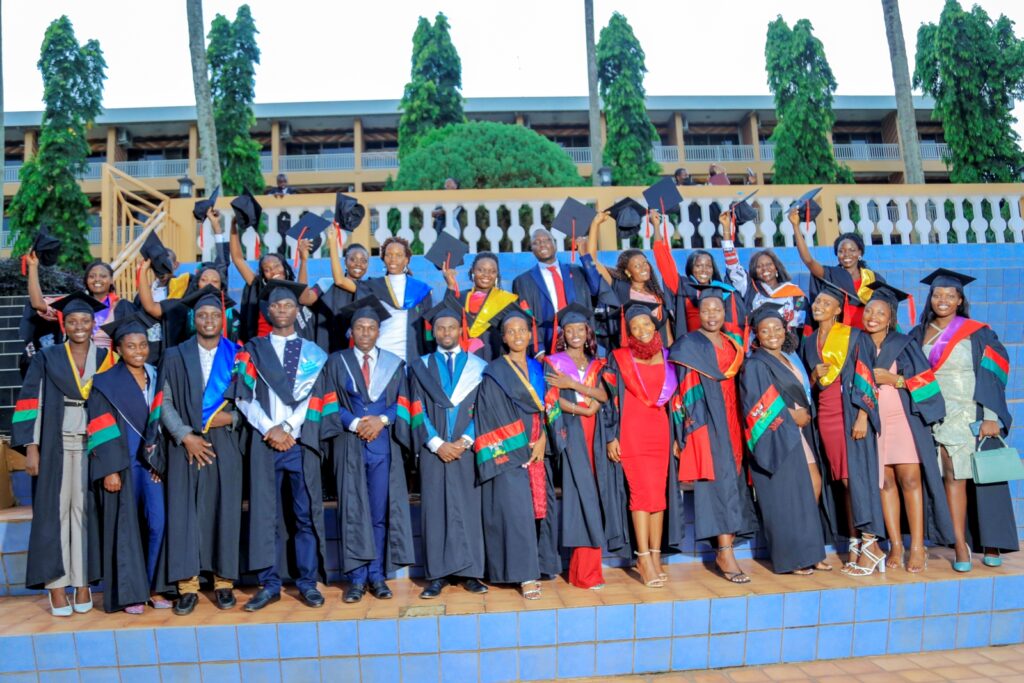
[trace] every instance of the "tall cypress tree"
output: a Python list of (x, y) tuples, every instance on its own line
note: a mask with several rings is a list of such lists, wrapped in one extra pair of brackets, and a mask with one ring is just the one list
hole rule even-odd
[(646, 72), (644, 52), (630, 25), (624, 16), (615, 11), (606, 27), (602, 29), (596, 49), (598, 75), (606, 120), (606, 141), (603, 157), (604, 163), (612, 169), (614, 182), (618, 185), (646, 185), (660, 174), (660, 169), (653, 159), (653, 145), (658, 140), (656, 130), (647, 113), (643, 77)]
[(38, 67), (42, 74), (44, 107), (37, 154), (23, 165), (19, 173), (20, 186), (9, 207), (10, 220), (17, 237), (13, 252), (20, 254), (28, 251), (41, 224), (47, 224), (52, 234), (62, 242), (60, 264), (79, 268), (91, 259), (87, 239), (90, 202), (79, 186), (78, 179), (86, 170), (90, 147), (86, 137), (87, 129), (101, 110), (105, 63), (99, 43), (93, 39), (80, 46), (75, 36), (72, 24), (65, 15), (50, 24), (45, 33)]
[(825, 55), (822, 43), (814, 36), (812, 24), (806, 19), (798, 20), (791, 29), (780, 15), (768, 25), (765, 54), (769, 88), (774, 95), (777, 123), (770, 139), (775, 153), (773, 182), (777, 184), (793, 184), (854, 182), (850, 169), (836, 161), (829, 136), (835, 122), (835, 115), (832, 108), (836, 82)]
[(256, 42), (257, 30), (248, 5), (241, 5), (233, 22), (218, 13), (211, 25), (207, 53), (211, 75), (210, 81), (219, 154), (221, 163), (224, 194), (233, 195), (246, 191), (262, 192), (264, 184), (260, 163), (261, 144), (250, 136), (250, 131), (256, 122), (252, 107), (255, 85), (255, 65), (259, 63), (260, 52)]
[(413, 38), (411, 81), (406, 84), (400, 105), (401, 113), (398, 129), (399, 155), (410, 153), (417, 146), (424, 135), (432, 130), (453, 123), (465, 122), (461, 90), (461, 61), (450, 35), (450, 26), (444, 14), (438, 13), (432, 26), (426, 18), (420, 17)]
[(914, 84), (936, 99), (932, 117), (942, 120), (946, 142), (949, 147), (950, 176), (953, 182), (1013, 182), (1019, 178), (1024, 156), (1019, 146), (1019, 137), (1012, 127), (1016, 120), (1011, 113), (1015, 101), (1024, 98), (1024, 43), (1013, 35), (1013, 22), (1002, 14), (994, 23), (982, 8), (976, 5), (967, 13), (956, 0), (947, 0), (938, 23), (921, 25), (918, 34)]

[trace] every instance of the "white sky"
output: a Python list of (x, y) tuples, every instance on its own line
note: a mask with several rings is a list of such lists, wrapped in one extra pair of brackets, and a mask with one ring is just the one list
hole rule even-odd
[[(400, 98), (409, 75), (411, 38), (418, 16), (446, 12), (463, 66), (463, 94), (467, 97), (574, 96), (587, 94), (582, 0), (450, 0), (435, 3), (407, 0), (251, 0), (262, 58), (257, 71), (256, 101), (260, 103)], [(800, 18), (809, 18), (824, 46), (842, 95), (892, 94), (892, 84), (880, 0), (828, 1), (817, 0), (720, 0), (716, 2), (685, 0), (594, 0), (597, 34), (616, 9), (626, 14), (646, 53), (648, 95), (768, 95), (763, 56), (767, 23), (779, 13), (791, 24)], [(6, 111), (40, 110), (42, 85), (36, 64), (45, 27), (62, 13), (70, 16), (79, 40), (99, 39), (108, 65), (103, 105), (110, 108), (194, 104), (189, 60), (185, 0), (7, 0), (2, 4), (4, 101)], [(912, 71), (918, 26), (938, 20), (943, 0), (903, 0), (901, 12)], [(1024, 3), (1019, 0), (982, 0), (990, 16), (1005, 14), (1017, 23), (1016, 35), (1024, 35)], [(239, 1), (205, 0), (204, 17), (207, 27), (217, 12), (233, 17)], [(1024, 105), (1017, 104), (1016, 116), (1024, 120)]]

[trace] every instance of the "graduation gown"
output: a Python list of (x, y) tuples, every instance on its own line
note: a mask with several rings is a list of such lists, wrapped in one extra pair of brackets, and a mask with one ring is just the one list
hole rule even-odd
[[(681, 551), (685, 535), (683, 500), (679, 485), (678, 460), (675, 456), (673, 445), (675, 434), (672, 426), (679, 417), (680, 406), (678, 393), (675, 389), (677, 382), (673, 381), (671, 394), (663, 404), (664, 408), (669, 415), (670, 433), (672, 437), (665, 447), (669, 450), (666, 489), (666, 508), (664, 512), (662, 554)], [(609, 401), (602, 407), (605, 444), (620, 437), (622, 409), (626, 392), (642, 397), (643, 388), (627, 349), (620, 349), (610, 354), (602, 376), (609, 394)], [(612, 473), (610, 477), (613, 485), (615, 480), (622, 481), (620, 493), (622, 497), (620, 515), (629, 520), (628, 503), (628, 482), (623, 475), (621, 463), (609, 463)], [(675, 373), (675, 368), (666, 360), (666, 373)], [(625, 530), (631, 529), (631, 524), (626, 522)]]
[[(506, 358), (502, 356), (489, 363), (484, 370), (477, 398), (475, 454), (477, 477), (481, 484), (487, 577), (494, 583), (519, 583), (559, 574), (562, 569), (558, 546), (557, 514), (551, 458), (545, 455), (545, 492), (532, 493), (528, 471), (522, 467), (531, 456), (529, 445), (539, 419), (539, 429), (544, 429), (543, 396), (545, 392), (542, 366), (536, 361), (528, 358), (529, 381), (536, 395), (532, 395)], [(537, 520), (534, 513), (534, 495), (545, 500), (546, 515)]]
[(412, 430), (412, 444), (420, 463), (421, 491), (421, 530), (426, 578), (432, 580), (454, 575), (479, 579), (484, 576), (484, 542), (480, 490), (475, 481), (475, 462), (472, 448), (466, 450), (459, 459), (446, 463), (428, 448), (428, 442), (435, 436), (447, 442), (458, 441), (464, 434), (475, 438), (474, 417), (478, 389), (486, 362), (476, 355), (465, 353), (456, 354), (456, 381), (453, 385), (436, 352), (425, 356), (409, 365), (410, 398), (413, 408), (411, 413), (422, 412), (423, 418)]
[[(387, 530), (385, 544), (384, 572), (390, 573), (415, 561), (408, 488), (404, 469), (405, 455), (410, 443), (410, 429), (420, 414), (413, 411), (408, 398), (405, 364), (401, 359), (380, 349), (371, 377), (372, 394), (368, 392), (354, 350), (348, 349), (331, 355), (323, 371), (326, 393), (322, 434), (323, 448), (333, 458), (338, 496), (338, 536), (340, 567), (343, 573), (348, 574), (376, 558), (373, 530), (363, 451), (365, 444), (354, 432), (349, 431), (341, 409), (350, 415), (353, 411), (353, 397), (358, 396), (365, 405), (383, 399), (387, 406), (397, 405), (397, 418), (388, 430), (391, 452), (388, 486)], [(333, 409), (326, 403), (329, 399), (337, 402)]]
[(217, 349), (209, 381), (204, 385), (199, 354), (199, 341), (194, 337), (165, 352), (161, 370), (165, 387), (169, 388), (169, 400), (161, 400), (165, 428), (168, 415), (173, 411), (186, 426), (212, 444), (216, 457), (210, 465), (189, 464), (186, 448), (164, 429), (164, 445), (167, 456), (166, 488), (167, 516), (168, 578), (172, 581), (186, 580), (208, 570), (221, 577), (234, 580), (240, 577), (239, 563), (243, 469), (238, 430), (232, 425), (208, 430), (206, 426), (216, 413), (232, 408), (223, 396), (230, 382), (237, 344), (222, 338)]
[[(88, 425), (89, 478), (98, 509), (99, 523), (95, 527), (96, 537), (90, 536), (88, 543), (89, 575), (102, 578), (104, 595), (103, 605), (106, 612), (119, 611), (130, 605), (144, 603), (151, 597), (139, 514), (136, 506), (131, 469), (135, 458), (141, 459), (147, 467), (159, 473), (164, 472), (164, 462), (156, 437), (159, 419), (159, 405), (154, 398), (153, 407), (140, 400), (141, 391), (126, 365), (120, 362), (111, 369), (95, 377), (87, 403)], [(158, 560), (153, 590), (164, 593), (170, 588), (166, 580), (166, 556)], [(103, 485), (103, 478), (112, 473), (120, 474), (121, 490), (115, 493), (108, 492)], [(160, 553), (166, 555), (166, 542)]]
[[(975, 389), (973, 398), (977, 406), (977, 420), (983, 419), (986, 407), (997, 415), (1001, 424), (1001, 436), (1006, 439), (1013, 423), (1006, 399), (1006, 386), (1010, 369), (1007, 351), (994, 331), (986, 324), (968, 318), (946, 346), (949, 352), (962, 339), (969, 337), (975, 373)], [(968, 540), (974, 551), (979, 552), (986, 548), (995, 548), (1005, 553), (1020, 550), (1010, 488), (1007, 483), (978, 484), (971, 480), (968, 484)], [(919, 325), (912, 329), (909, 336), (919, 345), (924, 342), (925, 326)], [(981, 450), (1003, 447), (997, 439), (986, 439)], [(947, 356), (942, 354), (932, 366), (933, 371), (941, 367)]]
[[(577, 404), (576, 392), (550, 387), (545, 398), (552, 449), (559, 462), (562, 494), (561, 515), (561, 545), (568, 548), (585, 547), (601, 548), (611, 554), (628, 557), (631, 549), (629, 539), (629, 518), (625, 493), (625, 482), (621, 464), (610, 461), (606, 454), (608, 427), (605, 423), (606, 413), (601, 409), (594, 415), (593, 462), (592, 468), (582, 423), (579, 416), (563, 412), (559, 405), (559, 397)], [(602, 381), (607, 360), (594, 358), (589, 364), (584, 380), (588, 386), (595, 387)], [(564, 353), (545, 357), (545, 362), (560, 372), (576, 378), (575, 367), (563, 368), (562, 363), (574, 364)]]
[(483, 304), (476, 313), (470, 312), (469, 301), (473, 290), (462, 291), (457, 298), (452, 290), (446, 290), (445, 298), (455, 307), (465, 313), (464, 325), (469, 341), (469, 351), (488, 362), (504, 354), (504, 347), (501, 330), (501, 325), (510, 307), (516, 306), (519, 298), (514, 294), (494, 287), (490, 290)]
[[(866, 304), (870, 299), (874, 291), (866, 287), (872, 280), (882, 283), (886, 282), (885, 278), (875, 271), (867, 268), (861, 268), (861, 284), (859, 289), (854, 286), (854, 279), (845, 268), (839, 265), (824, 265), (824, 280), (836, 285), (846, 292), (851, 293), (856, 293), (862, 304)], [(842, 323), (850, 324), (862, 319), (863, 311), (855, 312), (856, 306), (848, 303), (844, 307)], [(815, 278), (811, 278), (809, 299), (812, 303), (820, 292)]]
[[(261, 299), (262, 292), (267, 282), (258, 274), (252, 283), (246, 284), (243, 288), (239, 306), (237, 339), (244, 343), (259, 336), (260, 319), (267, 321), (267, 302)], [(301, 338), (313, 341), (315, 333), (313, 314), (308, 307), (299, 305), (299, 313), (295, 322), (295, 331)], [(285, 262), (285, 279), (294, 280), (294, 275), (290, 264)]]
[[(881, 505), (879, 465), (877, 450), (877, 435), (879, 428), (877, 396), (872, 369), (876, 362), (875, 346), (868, 335), (855, 328), (848, 328), (849, 336), (841, 368), (835, 382), (841, 382), (843, 418), (849, 477), (848, 485), (853, 518), (852, 525), (861, 532), (884, 538), (886, 534)], [(809, 374), (823, 359), (817, 348), (820, 330), (816, 329), (801, 344), (801, 357)], [(868, 426), (865, 438), (858, 440), (852, 438), (851, 431), (860, 409), (868, 414)], [(812, 394), (817, 402), (822, 389), (820, 381), (814, 382)], [(831, 334), (841, 332), (836, 323)]]
[(329, 354), (349, 347), (348, 335), (349, 327), (341, 325), (340, 318), (336, 317), (340, 310), (355, 301), (355, 293), (336, 286), (329, 279), (326, 288), (321, 290), (319, 283), (316, 287), (320, 291), (320, 295), (315, 303), (309, 307), (313, 315), (314, 341)]
[[(85, 401), (89, 395), (93, 380), (83, 383), (71, 358), (69, 346), (65, 343), (49, 346), (37, 351), (33, 357), (17, 400), (12, 420), (12, 447), (23, 448), (26, 444), (37, 443), (39, 448), (39, 475), (33, 478), (32, 519), (24, 584), (31, 589), (39, 589), (66, 574), (68, 564), (62, 554), (60, 509), (60, 493), (63, 477), (64, 455), (62, 430), (65, 410), (64, 401)], [(113, 354), (90, 343), (88, 365), (92, 365), (100, 373), (112, 365)], [(85, 498), (86, 524), (96, 526), (95, 499), (87, 494)], [(89, 575), (90, 580), (99, 579), (98, 575)], [(95, 536), (95, 530), (89, 536)]]
[[(613, 346), (618, 347), (623, 334), (624, 318), (624, 310), (632, 301), (630, 283), (626, 280), (613, 278), (610, 290), (615, 301), (614, 306), (618, 308), (619, 312), (615, 319), (612, 332), (618, 330), (617, 334), (612, 333), (610, 341)], [(662, 301), (662, 305), (656, 313), (661, 320), (666, 316), (671, 316), (671, 309), (672, 299), (665, 297)], [(671, 341), (669, 336), (670, 324), (664, 324), (659, 329), (663, 344), (668, 347)], [(666, 302), (671, 305), (664, 305)]]
[[(538, 331), (538, 350), (548, 350), (552, 347), (553, 326), (557, 303), (551, 299), (543, 276), (540, 271), (541, 264), (537, 263), (515, 278), (512, 284), (512, 291), (525, 303), (536, 320)], [(580, 258), (580, 265), (562, 263), (558, 263), (566, 300), (566, 304), (579, 303), (589, 308), (593, 308), (593, 300), (601, 291), (602, 279), (588, 254), (583, 254)]]
[[(681, 418), (674, 421), (678, 442), (685, 444), (679, 467), (681, 481), (694, 481), (692, 494), (695, 512), (695, 538), (707, 542), (722, 534), (732, 534), (739, 538), (748, 538), (756, 532), (758, 524), (745, 474), (737, 465), (730, 434), (721, 383), (736, 382), (735, 376), (727, 377), (719, 368), (714, 344), (700, 331), (687, 334), (674, 342), (668, 360), (680, 366), (679, 394), (681, 407)], [(737, 345), (736, 368), (742, 362), (743, 348)]]
[(432, 294), (429, 285), (410, 276), (406, 276), (406, 284), (403, 301), (396, 301), (388, 284), (387, 275), (358, 281), (356, 298), (367, 296), (375, 297), (392, 310), (403, 310), (407, 312), (406, 352), (405, 359), (417, 358), (427, 352), (433, 345), (428, 343), (427, 326), (423, 315), (432, 308)]
[[(295, 384), (290, 383), (268, 337), (259, 337), (248, 342), (236, 353), (231, 382), (223, 397), (237, 405), (242, 401), (258, 403), (267, 412), (271, 390), (283, 402), (293, 409), (308, 397), (309, 401), (306, 417), (296, 440), (303, 452), (303, 474), (310, 503), (310, 514), (318, 543), (320, 571), (322, 577), (326, 553), (325, 544), (323, 498), (320, 467), (322, 414), (327, 393), (324, 388), (323, 368), (328, 355), (310, 341), (304, 339)], [(249, 507), (248, 551), (241, 571), (255, 571), (275, 566), (284, 567), (293, 565), (277, 555), (275, 529), (286, 539), (288, 526), (279, 512), (275, 465), (276, 451), (263, 441), (263, 435), (253, 427), (247, 427), (241, 439), (242, 451), (248, 455)]]
[[(781, 361), (763, 349), (755, 349), (745, 362), (740, 378), (746, 445), (750, 454), (749, 469), (774, 572), (785, 573), (812, 566), (825, 559), (824, 543), (831, 541), (835, 531), (835, 517), (831, 491), (827, 484), (828, 472), (818, 450), (813, 420), (801, 429), (792, 418), (789, 408), (806, 408), (813, 417), (814, 409), (805, 392), (803, 385)], [(815, 455), (815, 463), (823, 479), (821, 500), (816, 502), (801, 437), (807, 441)]]

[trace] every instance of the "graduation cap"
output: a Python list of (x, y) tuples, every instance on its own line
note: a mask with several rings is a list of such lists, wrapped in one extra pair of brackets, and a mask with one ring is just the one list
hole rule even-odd
[(295, 224), (290, 227), (285, 236), (295, 239), (297, 243), (300, 239), (308, 239), (313, 243), (312, 250), (314, 251), (319, 248), (322, 243), (321, 233), (331, 225), (331, 222), (317, 214), (312, 212), (305, 212)]
[(638, 234), (646, 212), (645, 207), (635, 200), (627, 197), (612, 205), (609, 209), (610, 216), (615, 220), (618, 239), (626, 239)]
[(643, 191), (644, 199), (649, 209), (660, 211), (663, 215), (667, 212), (671, 211), (675, 208), (682, 202), (682, 198), (672, 178), (666, 177), (660, 180)]
[(624, 322), (628, 325), (631, 320), (641, 315), (646, 315), (652, 319), (658, 329), (663, 325), (665, 321), (659, 318), (656, 314), (657, 309), (662, 305), (660, 304), (638, 300), (629, 302), (623, 309)]
[(262, 213), (262, 208), (253, 195), (247, 190), (241, 195), (232, 200), (230, 205), (235, 212), (238, 229), (243, 230), (249, 227), (258, 227)]
[(130, 334), (147, 334), (148, 330), (157, 322), (141, 310), (137, 310), (128, 316), (120, 320), (113, 321), (101, 326), (101, 328), (113, 341), (115, 345), (124, 337)]
[(341, 229), (349, 232), (355, 230), (362, 222), (366, 214), (366, 209), (353, 197), (337, 192), (336, 197), (334, 220)]
[(813, 199), (820, 192), (822, 188), (818, 187), (807, 192), (791, 204), (788, 211), (790, 212), (797, 208), (801, 220), (808, 223), (814, 220), (820, 214), (821, 208)]
[(424, 316), (432, 325), (436, 324), (436, 321), (443, 318), (454, 318), (462, 325), (465, 313), (460, 308), (456, 308), (453, 304), (446, 300), (442, 300), (439, 304), (427, 311)]
[(696, 284), (692, 286), (698, 290), (698, 304), (701, 299), (716, 298), (724, 301), (726, 297), (726, 293), (724, 289), (714, 284)]
[(56, 238), (51, 235), (47, 226), (41, 225), (34, 240), (32, 248), (38, 258), (41, 265), (52, 266), (56, 264), (59, 256), (61, 246), (61, 242)]
[(564, 307), (555, 314), (559, 325), (563, 327), (569, 324), (585, 323), (590, 325), (593, 317), (593, 312), (586, 306), (577, 302), (573, 302)]
[(507, 307), (499, 323), (499, 331), (503, 334), (507, 322), (513, 319), (520, 319), (524, 320), (529, 328), (531, 328), (535, 356), (539, 350), (539, 336), (537, 330), (537, 322), (531, 312), (523, 308), (527, 304), (522, 300), (519, 306), (511, 305)]
[(204, 306), (213, 306), (222, 310), (233, 307), (236, 303), (224, 294), (221, 290), (211, 285), (207, 285), (202, 288), (190, 293), (179, 300), (180, 304), (192, 309), (197, 310)]
[(755, 190), (737, 201), (731, 202), (729, 211), (732, 212), (737, 227), (757, 218), (757, 212), (748, 202), (759, 190)]
[(863, 306), (864, 304), (857, 295), (846, 291), (834, 283), (822, 279), (814, 278), (818, 289), (818, 294), (827, 294), (843, 305), (848, 303), (855, 306)]
[(220, 187), (216, 187), (208, 197), (196, 201), (193, 210), (193, 214), (196, 220), (201, 221), (205, 220), (207, 213), (210, 208), (213, 208), (219, 196), (220, 191)]
[(445, 231), (440, 231), (434, 243), (425, 255), (425, 258), (440, 270), (447, 269), (454, 269), (463, 264), (465, 256), (469, 251), (469, 245)]
[(63, 297), (50, 305), (65, 317), (73, 313), (85, 313), (92, 315), (101, 311), (106, 308), (105, 304), (96, 300), (93, 296), (83, 291), (77, 291)]
[(866, 286), (874, 292), (868, 302), (878, 299), (885, 301), (891, 305), (895, 310), (900, 302), (907, 300), (911, 295), (886, 283), (878, 281), (874, 281)]
[(555, 217), (551, 227), (573, 238), (588, 236), (591, 223), (597, 214), (594, 209), (572, 198), (567, 198), (558, 213)]
[(763, 321), (767, 319), (774, 318), (780, 321), (785, 328), (786, 322), (782, 313), (784, 306), (780, 304), (766, 302), (754, 310), (750, 315), (750, 321), (751, 327), (755, 329)]
[(273, 279), (267, 281), (261, 293), (261, 299), (265, 300), (271, 303), (284, 299), (291, 299), (298, 303), (298, 300), (307, 288), (307, 285), (289, 280)]
[(154, 274), (159, 277), (173, 274), (173, 263), (167, 249), (155, 232), (150, 232), (140, 250), (141, 256), (149, 261)]
[(977, 279), (945, 268), (938, 268), (921, 280), (920, 283), (935, 287), (955, 287), (962, 289)]
[(390, 314), (375, 296), (366, 296), (355, 301), (339, 310), (337, 316), (342, 328), (349, 328), (354, 321), (361, 319), (368, 318), (374, 320), (379, 323), (391, 317)]

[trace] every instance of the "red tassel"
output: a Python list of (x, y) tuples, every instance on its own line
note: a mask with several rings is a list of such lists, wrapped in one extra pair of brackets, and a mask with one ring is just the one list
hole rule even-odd
[(62, 311), (56, 311), (59, 326), (62, 336), (66, 336), (65, 328), (64, 323), (64, 317)]
[(199, 230), (199, 243), (201, 250), (204, 248), (204, 229), (205, 221), (200, 223)]
[(553, 323), (552, 336), (552, 340), (550, 349), (550, 353), (554, 355), (556, 347), (558, 330), (558, 312), (556, 311), (554, 315)]
[(304, 235), (308, 228), (304, 227), (300, 232), (299, 236), (296, 240), (297, 244), (293, 261), (293, 267), (297, 272), (300, 252), (301, 250), (300, 243)]
[(645, 215), (645, 238), (648, 239), (650, 238), (650, 210), (649, 207)]
[(914, 298), (912, 294), (908, 294), (908, 304), (910, 317), (909, 324), (910, 327), (913, 327), (917, 318), (916, 306)]
[[(470, 339), (466, 313), (464, 307), (461, 311), (462, 321), (462, 328), (460, 332), (460, 345), (463, 351), (467, 351), (468, 353)], [(457, 294), (456, 298), (458, 298)]]
[(21, 258), (21, 272), (22, 276), (27, 276), (27, 255), (23, 255)]
[(135, 281), (137, 291), (141, 285), (141, 275), (143, 267), (142, 263), (140, 263), (137, 268), (136, 272)]
[(254, 229), (255, 236), (254, 255), (255, 259), (258, 260), (261, 258), (260, 250), (260, 236), (258, 230)]
[(659, 198), (660, 207), (661, 211), (661, 230), (660, 230), (663, 241), (667, 242), (666, 237), (666, 230), (665, 223), (667, 219), (663, 198)]

